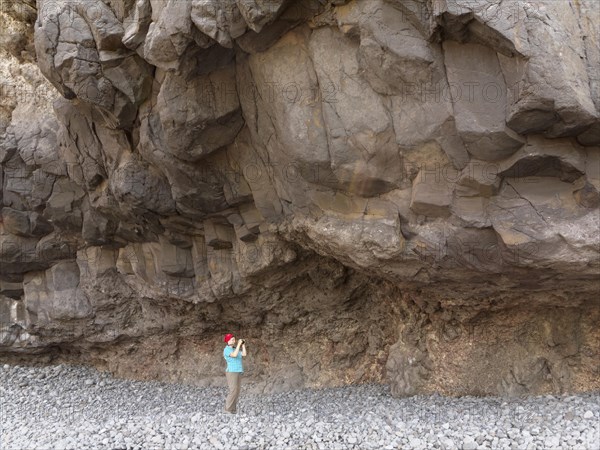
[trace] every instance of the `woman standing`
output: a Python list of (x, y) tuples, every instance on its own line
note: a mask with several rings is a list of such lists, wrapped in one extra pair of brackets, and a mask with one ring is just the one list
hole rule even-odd
[(236, 339), (233, 334), (226, 334), (223, 341), (228, 345), (224, 348), (223, 355), (227, 364), (226, 375), (229, 391), (225, 404), (224, 413), (235, 414), (239, 397), (241, 386), (241, 379), (243, 371), (242, 357), (247, 356), (244, 340), (240, 339), (236, 344)]

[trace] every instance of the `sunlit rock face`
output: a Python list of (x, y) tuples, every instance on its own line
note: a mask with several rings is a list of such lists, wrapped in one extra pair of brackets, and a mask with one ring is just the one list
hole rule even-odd
[(599, 389), (600, 161), (600, 18), (595, 0), (568, 2), (388, 0), (319, 1), (231, 0), (40, 0), (12, 2), (3, 10), (0, 116), (1, 211), (0, 232), (0, 355), (6, 361), (87, 363), (132, 378), (175, 380), (204, 385), (223, 384), (222, 335), (229, 331), (248, 340), (247, 377), (257, 392), (364, 382), (389, 382), (395, 396), (435, 392), (453, 395), (523, 394)]

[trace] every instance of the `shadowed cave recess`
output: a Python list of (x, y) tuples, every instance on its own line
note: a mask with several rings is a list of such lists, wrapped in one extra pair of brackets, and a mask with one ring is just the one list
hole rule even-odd
[(450, 395), (517, 395), (600, 390), (600, 257), (600, 17), (596, 0), (563, 1), (419, 0), (28, 0), (3, 2), (0, 35), (0, 208), (0, 361), (22, 364), (85, 363), (127, 378), (175, 381), (198, 385), (223, 385), (222, 335), (229, 332), (247, 340), (249, 355), (245, 369), (250, 391), (268, 392), (372, 382), (389, 384), (394, 396), (435, 393)]

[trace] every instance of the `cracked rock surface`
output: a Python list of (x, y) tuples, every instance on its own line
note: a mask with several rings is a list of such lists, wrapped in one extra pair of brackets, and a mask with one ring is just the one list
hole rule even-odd
[(12, 2), (2, 10), (0, 128), (0, 358), (8, 362), (87, 363), (125, 377), (217, 385), (223, 376), (221, 335), (230, 331), (248, 340), (247, 376), (259, 392), (364, 382), (389, 383), (394, 396), (437, 392), (455, 395), (480, 395), (577, 392), (599, 389), (600, 161), (600, 9), (594, 0), (567, 2), (386, 0), (318, 1), (41, 0)]

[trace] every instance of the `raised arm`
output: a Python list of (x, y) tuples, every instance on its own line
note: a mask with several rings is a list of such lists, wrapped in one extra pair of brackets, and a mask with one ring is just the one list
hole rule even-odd
[[(240, 349), (241, 341), (238, 341), (236, 348), (230, 355), (232, 357), (237, 357)], [(242, 355), (244, 355), (243, 353), (243, 349), (242, 351)]]

